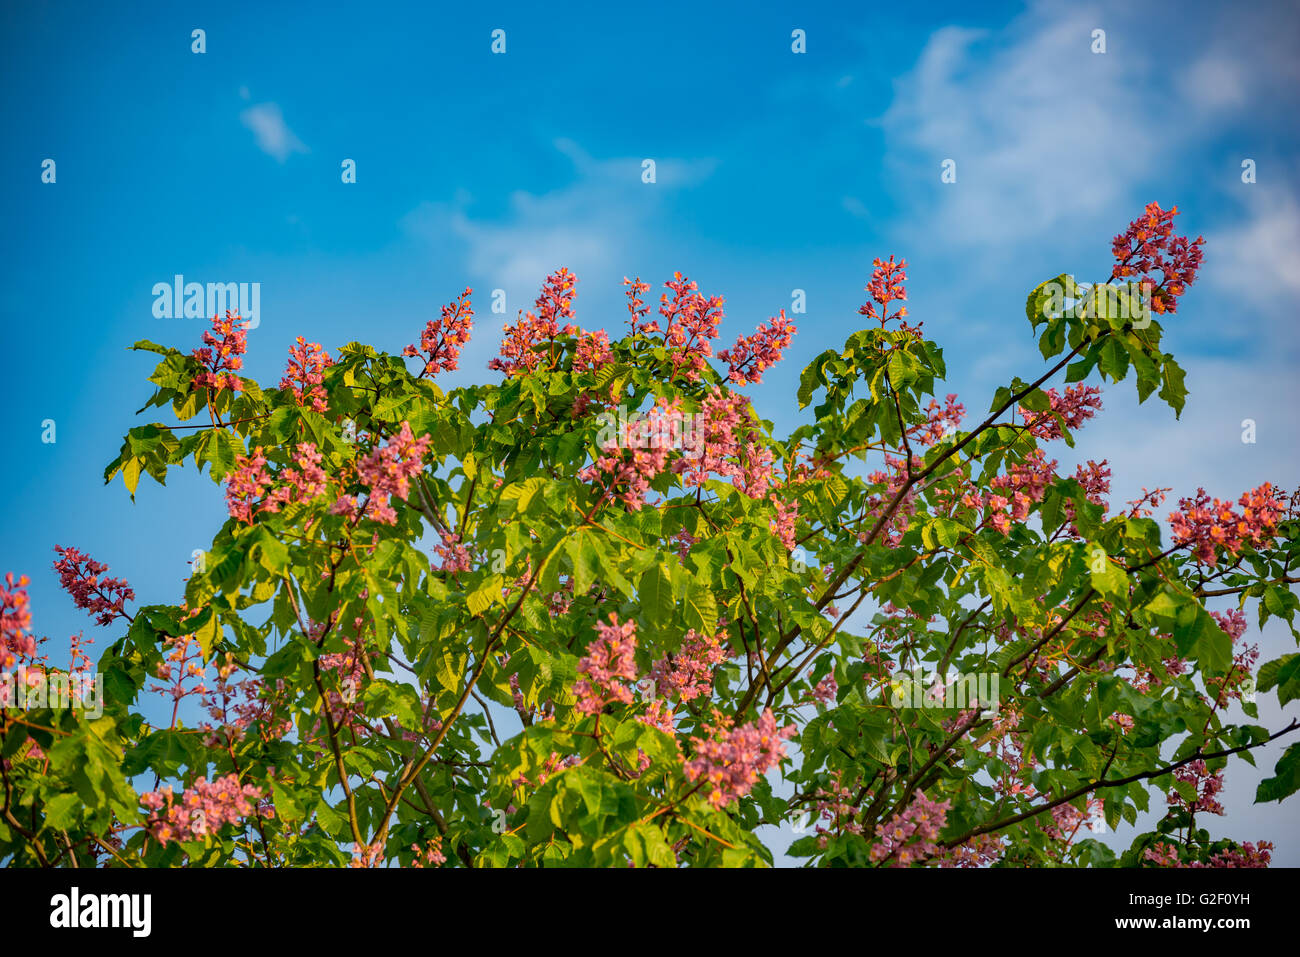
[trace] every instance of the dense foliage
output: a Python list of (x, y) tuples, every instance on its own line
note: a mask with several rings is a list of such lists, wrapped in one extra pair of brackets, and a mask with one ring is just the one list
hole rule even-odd
[[(56, 567), (73, 599), (118, 634), (94, 665), (78, 641), (69, 669), (52, 667), (33, 636), (24, 579), (0, 588), (0, 669), (31, 690), (99, 672), (104, 708), (6, 707), (0, 729), (3, 776), (0, 859), (23, 865), (766, 865), (775, 827), (798, 835), (789, 853), (821, 865), (998, 864), (1263, 865), (1270, 845), (1211, 840), (1203, 827), (1229, 761), (1290, 730), (1227, 722), (1229, 703), (1256, 718), (1253, 690), (1300, 697), (1300, 658), (1291, 654), (1257, 669), (1241, 606), (1294, 623), (1299, 503), (1266, 483), (1235, 500), (1184, 497), (1164, 532), (1153, 516), (1168, 489), (1112, 510), (1105, 461), (1060, 474), (1049, 450), (1098, 413), (1101, 382), (1129, 380), (1181, 412), (1184, 374), (1161, 340), (1200, 264), (1202, 244), (1173, 235), (1173, 213), (1152, 204), (1115, 242), (1112, 276), (1090, 287), (1065, 274), (1034, 288), (1026, 307), (1046, 364), (1031, 382), (1011, 381), (972, 426), (956, 396), (934, 397), (947, 372), (942, 350), (907, 321), (904, 262), (877, 260), (859, 330), (804, 369), (797, 398), (807, 423), (780, 438), (740, 391), (780, 357), (795, 330), (783, 313), (714, 355), (723, 302), (676, 275), (653, 313), (646, 283), (627, 280), (627, 333), (618, 339), (574, 325), (575, 278), (563, 269), (548, 278), (534, 309), (506, 328), (493, 382), (445, 391), (434, 380), (456, 366), (474, 317), (467, 289), (398, 356), (351, 342), (332, 355), (299, 337), (277, 389), (240, 374), (248, 333), (237, 316), (218, 317), (193, 353), (142, 341), (133, 348), (158, 354), (150, 402), (178, 420), (132, 427), (105, 480), (164, 479), (189, 461), (224, 486), (230, 516), (201, 555), (179, 604), (135, 605), (132, 589), (77, 549), (60, 547)], [(1089, 834), (1154, 807), (1168, 811), (1120, 857)], [(1300, 751), (1292, 744), (1257, 798), (1278, 801), (1300, 787)]]

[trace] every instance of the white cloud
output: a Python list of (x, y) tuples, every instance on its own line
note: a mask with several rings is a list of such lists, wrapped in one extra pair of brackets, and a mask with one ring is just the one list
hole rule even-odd
[(508, 214), (496, 220), (477, 218), (468, 213), (469, 197), (462, 195), (450, 204), (426, 202), (406, 216), (403, 225), (409, 232), (437, 241), (451, 235), (463, 248), (469, 273), (498, 287), (518, 291), (538, 288), (546, 275), (563, 264), (587, 282), (619, 284), (638, 250), (651, 245), (654, 214), (665, 193), (701, 182), (713, 171), (713, 160), (685, 161), (656, 157), (656, 183), (641, 182), (641, 158), (595, 159), (570, 140), (560, 139), (553, 146), (572, 161), (577, 178), (567, 186), (537, 196), (522, 190), (511, 193)]
[(254, 133), (258, 147), (281, 163), (285, 162), (292, 153), (308, 153), (309, 149), (286, 124), (279, 105), (273, 102), (266, 102), (249, 107), (241, 112), (240, 118), (244, 125)]
[(1236, 223), (1214, 231), (1206, 237), (1208, 250), (1205, 263), (1205, 278), (1216, 287), (1231, 294), (1233, 301), (1259, 307), (1284, 319), (1291, 342), (1295, 341), (1292, 309), (1278, 310), (1281, 303), (1293, 303), (1300, 290), (1300, 205), (1294, 193), (1284, 187), (1257, 184), (1240, 184), (1246, 215)]
[[(1013, 41), (990, 49), (993, 38), (986, 32), (948, 26), (933, 34), (913, 71), (900, 80), (896, 100), (878, 122), (886, 135), (886, 161), (893, 174), (915, 186), (930, 208), (913, 229), (938, 230), (957, 243), (1009, 242), (1042, 236), (1046, 231), (1095, 212), (1123, 195), (1156, 160), (1156, 150), (1170, 134), (1155, 130), (1133, 103), (1142, 68), (1135, 58), (1090, 52), (1090, 36), (1098, 15), (1085, 11), (1036, 8), (1009, 31)], [(957, 183), (941, 184), (940, 167), (947, 158), (957, 162)]]
[(1208, 108), (1222, 108), (1241, 105), (1246, 100), (1247, 84), (1245, 73), (1239, 61), (1223, 55), (1207, 54), (1196, 61), (1189, 67), (1182, 78), (1183, 87), (1188, 99)]

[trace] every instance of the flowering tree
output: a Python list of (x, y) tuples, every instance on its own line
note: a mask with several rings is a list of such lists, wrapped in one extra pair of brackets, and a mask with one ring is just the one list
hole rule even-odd
[[(1203, 245), (1173, 234), (1174, 213), (1153, 204), (1114, 242), (1115, 268), (1105, 282), (1085, 287), (1066, 274), (1036, 287), (1026, 304), (1047, 368), (996, 391), (988, 415), (969, 427), (957, 396), (933, 397), (946, 372), (942, 350), (906, 321), (905, 263), (876, 260), (860, 329), (804, 369), (797, 399), (812, 419), (781, 439), (739, 388), (759, 381), (796, 332), (783, 313), (715, 355), (723, 302), (676, 274), (652, 315), (645, 282), (627, 280), (627, 333), (617, 340), (574, 324), (575, 277), (563, 268), (547, 279), (534, 309), (506, 328), (493, 383), (443, 391), (435, 377), (456, 367), (474, 318), (468, 289), (396, 357), (353, 342), (330, 354), (298, 337), (277, 389), (240, 375), (247, 333), (238, 316), (218, 318), (193, 354), (143, 341), (133, 348), (161, 355), (147, 407), (170, 408), (178, 423), (133, 427), (105, 479), (159, 480), (189, 460), (223, 486), (230, 516), (198, 559), (179, 604), (136, 605), (131, 587), (75, 548), (60, 548), (55, 566), (73, 600), (118, 635), (99, 658), (104, 708), (6, 708), (0, 730), (0, 860), (39, 865), (766, 865), (770, 828), (794, 828), (792, 855), (825, 865), (1096, 864), (1210, 866), (1267, 864), (1270, 845), (1211, 840), (1203, 827), (1228, 761), (1290, 731), (1227, 721), (1230, 701), (1255, 719), (1254, 689), (1300, 697), (1300, 657), (1257, 664), (1242, 607), (1294, 623), (1299, 499), (1265, 484), (1227, 501), (1197, 491), (1169, 515), (1170, 538), (1152, 517), (1168, 489), (1111, 510), (1105, 460), (1062, 475), (1049, 452), (1101, 409), (1099, 382), (1129, 379), (1181, 411), (1184, 373), (1162, 346), (1162, 327), (1197, 274)], [(0, 588), (0, 670), (28, 691), (93, 673), (78, 638), (69, 669), (53, 668), (32, 633), (24, 578)], [(1166, 813), (1120, 857), (1087, 833), (1155, 808)], [(1300, 750), (1291, 744), (1257, 798), (1280, 801), (1300, 787)], [(145, 719), (140, 702), (155, 693), (170, 701), (170, 719)], [(1209, 612), (1205, 600), (1229, 598), (1239, 608)]]

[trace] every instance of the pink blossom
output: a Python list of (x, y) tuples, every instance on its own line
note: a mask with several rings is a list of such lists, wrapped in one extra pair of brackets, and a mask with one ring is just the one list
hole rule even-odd
[[(151, 811), (146, 826), (151, 835), (161, 842), (175, 841), (180, 842), (201, 840), (210, 835), (216, 835), (224, 825), (238, 823), (255, 812), (254, 802), (262, 797), (262, 789), (253, 785), (240, 786), (238, 776), (233, 773), (211, 782), (206, 777), (195, 782), (192, 788), (178, 796), (170, 786), (140, 795), (140, 803)], [(270, 809), (262, 809), (263, 816), (270, 816)]]
[(792, 502), (788, 505), (781, 500), (774, 493), (768, 497), (773, 502), (777, 515), (769, 524), (769, 528), (781, 541), (787, 551), (792, 551), (797, 547), (796, 532), (796, 527), (798, 508), (798, 501)]
[(723, 316), (722, 308), (723, 298), (715, 296), (707, 298), (700, 294), (696, 283), (675, 272), (673, 278), (664, 285), (674, 293), (671, 301), (666, 293), (661, 295), (659, 312), (668, 322), (664, 337), (671, 364), (671, 378), (675, 378), (681, 371), (688, 382), (698, 382), (701, 374), (707, 367), (707, 358), (713, 355), (711, 340), (718, 336), (717, 328)]
[(242, 380), (232, 373), (242, 367), (242, 356), (246, 350), (246, 339), (249, 322), (240, 322), (240, 317), (227, 311), (225, 320), (213, 315), (212, 330), (203, 332), (202, 340), (205, 344), (204, 348), (195, 349), (192, 354), (204, 368), (192, 379), (192, 387), (219, 390), (225, 387), (237, 392), (242, 390)]
[(438, 866), (446, 862), (446, 857), (442, 850), (442, 836), (435, 836), (428, 841), (422, 850), (418, 844), (411, 844), (411, 850), (414, 856), (411, 864), (412, 868), (423, 868), (427, 866)]
[[(906, 260), (895, 262), (892, 254), (887, 262), (875, 258), (872, 276), (866, 288), (872, 300), (859, 308), (859, 313), (873, 319), (877, 319), (883, 327), (890, 318), (907, 316), (906, 307), (902, 307), (892, 316), (888, 315), (888, 303), (895, 301), (905, 301), (907, 297), (904, 283), (906, 279)], [(879, 311), (875, 308), (878, 305), (882, 307)]]
[(1133, 221), (1125, 231), (1114, 238), (1112, 249), (1116, 262), (1112, 271), (1112, 278), (1139, 277), (1139, 282), (1150, 291), (1150, 307), (1157, 313), (1176, 313), (1177, 298), (1194, 282), (1202, 260), (1203, 237), (1199, 237), (1193, 242), (1173, 234), (1173, 219), (1178, 213), (1177, 206), (1164, 212), (1156, 202), (1146, 205), (1143, 215)]
[(252, 726), (258, 729), (262, 740), (269, 741), (281, 738), (292, 731), (294, 726), (290, 718), (279, 712), (278, 694), (285, 690), (284, 679), (278, 679), (273, 686), (273, 692), (268, 693), (263, 679), (255, 678), (232, 682), (230, 678), (233, 668), (229, 666), (220, 670), (215, 689), (211, 691), (204, 689), (202, 702), (208, 714), (217, 724), (203, 722), (199, 727), (208, 732), (204, 742), (210, 747), (224, 747), (238, 739)]
[(935, 445), (943, 438), (957, 429), (966, 413), (965, 406), (957, 401), (957, 394), (947, 394), (942, 407), (935, 398), (930, 401), (926, 409), (927, 421), (923, 424), (912, 425), (908, 430), (909, 438), (927, 447)]
[(630, 704), (633, 700), (632, 690), (622, 681), (635, 681), (638, 675), (635, 662), (636, 638), (636, 622), (628, 621), (619, 625), (617, 613), (611, 613), (609, 624), (596, 623), (597, 639), (588, 646), (587, 655), (580, 660), (577, 666), (578, 673), (586, 676), (574, 682), (573, 691), (577, 698), (576, 708), (579, 712), (592, 715), (599, 714), (606, 705), (616, 703)]
[(613, 362), (613, 355), (611, 351), (608, 334), (602, 329), (592, 333), (584, 333), (579, 336), (573, 366), (574, 372), (597, 371)]
[(252, 524), (254, 514), (260, 510), (261, 500), (275, 480), (266, 470), (266, 460), (262, 447), (258, 446), (251, 456), (236, 454), (235, 467), (226, 476), (226, 497), (229, 515), (245, 523)]
[(108, 566), (98, 562), (74, 548), (65, 548), (55, 545), (55, 551), (60, 557), (54, 564), (54, 569), (59, 572), (61, 585), (72, 597), (76, 606), (98, 616), (97, 623), (102, 626), (108, 625), (117, 617), (127, 617), (124, 608), (125, 601), (135, 599), (135, 594), (124, 579), (99, 577), (108, 570)]
[(1200, 488), (1195, 498), (1184, 498), (1179, 501), (1180, 511), (1168, 515), (1176, 545), (1190, 549), (1198, 562), (1215, 567), (1219, 550), (1235, 555), (1246, 547), (1262, 547), (1274, 538), (1286, 505), (1269, 482), (1243, 494), (1237, 503), (1243, 510), (1239, 513), (1234, 510), (1231, 502), (1211, 498)]
[(946, 816), (951, 807), (950, 801), (932, 802), (918, 789), (911, 803), (888, 821), (877, 826), (877, 835), (881, 840), (870, 849), (870, 859), (876, 864), (885, 863), (892, 867), (903, 867), (936, 855), (940, 850), (936, 842), (946, 822)]
[(865, 304), (859, 308), (858, 313), (877, 320), (883, 328), (890, 320), (898, 319), (900, 331), (910, 334), (915, 339), (921, 339), (921, 322), (912, 328), (905, 320), (908, 311), (906, 306), (901, 306), (893, 313), (889, 314), (888, 303), (895, 301), (905, 301), (907, 297), (904, 285), (906, 278), (906, 260), (895, 262), (892, 254), (887, 262), (875, 258), (872, 277), (866, 288), (873, 301)]
[(784, 351), (789, 345), (797, 329), (785, 316), (783, 309), (778, 316), (770, 319), (766, 325), (759, 325), (755, 333), (747, 337), (738, 337), (732, 349), (718, 353), (719, 360), (729, 365), (728, 380), (740, 385), (761, 383), (763, 371), (780, 360)]
[(437, 571), (456, 573), (470, 570), (472, 566), (472, 557), (468, 549), (462, 543), (459, 535), (450, 533), (441, 533), (442, 542), (434, 548), (441, 561), (441, 565), (433, 569)]
[(462, 348), (470, 340), (473, 314), (470, 297), (473, 289), (466, 288), (456, 301), (442, 307), (440, 318), (429, 321), (421, 336), (419, 349), (413, 344), (407, 345), (402, 354), (409, 357), (423, 358), (426, 363), (420, 375), (432, 375), (442, 371), (455, 371), (458, 367), (458, 359)]
[(308, 407), (317, 412), (325, 412), (327, 408), (326, 395), (323, 385), (323, 370), (332, 364), (332, 360), (319, 343), (306, 343), (304, 337), (297, 336), (295, 345), (289, 348), (290, 355), (285, 374), (280, 383), (280, 388), (292, 390), (297, 405)]
[(4, 586), (0, 586), (0, 670), (13, 667), (18, 659), (33, 656), (36, 650), (36, 642), (28, 632), (31, 626), (30, 599), (26, 591), (29, 581), (28, 576), (21, 576), (16, 581), (12, 572), (5, 575)]
[(359, 506), (354, 496), (341, 496), (330, 510), (334, 514), (352, 514), (390, 525), (396, 523), (397, 514), (390, 504), (390, 497), (394, 495), (404, 499), (410, 495), (410, 481), (423, 473), (423, 459), (432, 443), (432, 437), (428, 435), (415, 439), (408, 421), (403, 421), (397, 434), (383, 446), (375, 449), (357, 462), (357, 471), (360, 481), (370, 488), (365, 506)]
[(1218, 815), (1222, 815), (1226, 812), (1217, 799), (1217, 795), (1223, 788), (1222, 771), (1210, 772), (1204, 761), (1198, 759), (1174, 771), (1173, 775), (1178, 781), (1191, 785), (1196, 797), (1190, 802), (1177, 790), (1171, 790), (1167, 797), (1168, 804), (1178, 806), (1194, 814), (1200, 812)]
[(529, 311), (515, 325), (506, 327), (499, 357), (491, 360), (487, 366), (511, 376), (524, 372), (530, 372), (538, 367), (543, 358), (537, 347), (555, 340), (562, 331), (567, 335), (577, 329), (567, 324), (562, 330), (558, 320), (572, 318), (577, 278), (566, 268), (562, 268), (547, 277), (535, 305), (537, 313)]
[(657, 693), (663, 697), (674, 697), (683, 702), (707, 696), (712, 692), (713, 667), (728, 659), (727, 650), (718, 634), (702, 635), (692, 628), (687, 632), (679, 652), (667, 655), (653, 663), (649, 677), (655, 682)]
[(644, 506), (644, 497), (652, 481), (666, 469), (673, 449), (680, 444), (683, 415), (679, 400), (669, 401), (661, 396), (646, 414), (622, 426), (619, 436), (606, 442), (594, 462), (577, 473), (580, 480), (591, 483), (603, 492), (603, 497), (618, 498), (629, 511), (638, 511)]
[(1102, 408), (1101, 388), (1079, 385), (1066, 388), (1064, 395), (1060, 395), (1054, 387), (1045, 391), (1050, 403), (1050, 409), (1040, 412), (1033, 412), (1023, 407), (1019, 410), (1030, 433), (1040, 439), (1053, 440), (1062, 438), (1064, 434), (1061, 425), (1062, 418), (1066, 429), (1075, 430)]
[(657, 333), (661, 331), (657, 320), (645, 321), (649, 310), (640, 296), (651, 289), (650, 284), (642, 282), (639, 277), (635, 280), (630, 280), (625, 277), (622, 284), (629, 287), (625, 294), (628, 299), (627, 308), (630, 316), (629, 320), (630, 336), (641, 334)]
[(685, 764), (684, 770), (687, 780), (704, 782), (709, 791), (708, 801), (716, 807), (722, 808), (747, 794), (762, 775), (779, 764), (786, 755), (784, 740), (793, 736), (796, 730), (794, 724), (778, 729), (773, 712), (769, 707), (757, 721), (724, 733), (716, 727), (712, 736), (706, 739), (691, 737), (696, 756)]
[(714, 386), (702, 401), (700, 413), (696, 417), (689, 447), (683, 457), (673, 463), (673, 470), (683, 476), (683, 484), (688, 487), (701, 486), (713, 476), (731, 479), (734, 487), (751, 498), (764, 498), (774, 479), (773, 455), (770, 449), (756, 441), (756, 424), (749, 399), (738, 393), (727, 393)]

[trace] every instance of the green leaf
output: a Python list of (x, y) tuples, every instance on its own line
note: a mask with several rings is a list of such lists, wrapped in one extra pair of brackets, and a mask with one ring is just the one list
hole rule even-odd
[(600, 569), (599, 560), (599, 550), (591, 534), (583, 528), (566, 540), (564, 547), (572, 562), (574, 595), (584, 595), (599, 576)]
[(1300, 789), (1300, 744), (1292, 744), (1278, 761), (1273, 777), (1262, 780), (1258, 786), (1255, 800), (1257, 804), (1272, 801), (1280, 801)]
[(1088, 563), (1092, 587), (1105, 596), (1113, 597), (1126, 596), (1128, 592), (1128, 580), (1124, 571), (1107, 557), (1105, 550), (1100, 545), (1092, 544), (1088, 548), (1086, 559)]
[(1180, 418), (1188, 393), (1184, 383), (1185, 373), (1174, 360), (1172, 356), (1165, 356), (1162, 371), (1163, 386), (1158, 395), (1163, 399), (1175, 410), (1176, 418)]
[(1293, 653), (1268, 662), (1260, 668), (1258, 676), (1258, 690), (1262, 692), (1277, 686), (1279, 703), (1283, 705), (1300, 697), (1300, 653)]
[(641, 611), (652, 624), (664, 626), (671, 621), (675, 604), (672, 592), (671, 580), (661, 564), (656, 564), (647, 569), (641, 578), (638, 591)]
[(46, 825), (57, 830), (67, 829), (73, 825), (77, 818), (76, 812), (81, 806), (81, 801), (75, 790), (53, 795), (45, 804), (45, 821)]
[(717, 622), (717, 605), (713, 594), (707, 587), (692, 579), (687, 589), (685, 599), (685, 613), (687, 628), (693, 628), (702, 634), (711, 634), (715, 631)]
[(1123, 343), (1114, 336), (1109, 336), (1102, 342), (1099, 366), (1102, 373), (1109, 376), (1115, 383), (1123, 380), (1127, 374), (1129, 365), (1129, 354)]
[(533, 499), (544, 487), (547, 479), (539, 477), (532, 477), (520, 483), (510, 485), (503, 489), (501, 495), (501, 502), (514, 502), (516, 515), (524, 513)]
[(501, 600), (504, 581), (502, 574), (493, 574), (466, 596), (466, 605), (471, 615), (478, 617), (483, 615), (488, 609)]

